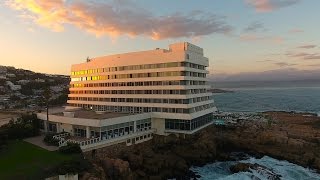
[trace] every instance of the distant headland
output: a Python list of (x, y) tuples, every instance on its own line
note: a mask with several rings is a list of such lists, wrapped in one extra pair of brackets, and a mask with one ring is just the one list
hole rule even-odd
[(211, 88), (213, 89), (209, 89), (208, 91), (214, 93), (233, 93), (234, 91), (222, 89)]

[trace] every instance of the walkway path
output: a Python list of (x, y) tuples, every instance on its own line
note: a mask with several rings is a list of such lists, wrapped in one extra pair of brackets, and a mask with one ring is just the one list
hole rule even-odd
[(49, 151), (55, 151), (59, 149), (58, 147), (54, 146), (50, 146), (46, 145), (43, 141), (44, 137), (44, 135), (40, 135), (42, 136), (38, 136), (24, 139), (24, 141), (25, 141), (40, 147)]

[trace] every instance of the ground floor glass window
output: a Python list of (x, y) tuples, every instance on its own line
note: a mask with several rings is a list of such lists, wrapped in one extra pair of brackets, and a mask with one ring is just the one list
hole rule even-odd
[(196, 129), (205, 125), (213, 121), (213, 117), (211, 113), (194, 119), (192, 120), (188, 120), (170, 119), (165, 119), (165, 129), (172, 130), (179, 130), (188, 131)]

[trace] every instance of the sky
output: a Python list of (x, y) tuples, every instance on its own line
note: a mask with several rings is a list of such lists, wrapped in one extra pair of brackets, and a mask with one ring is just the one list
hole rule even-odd
[(1, 56), (0, 65), (13, 66), (45, 73), (68, 75), (72, 64), (82, 63), (89, 57), (95, 57), (120, 53), (161, 48), (168, 48), (168, 44), (183, 41), (190, 42), (203, 48), (205, 55), (210, 61), (209, 74), (214, 80), (255, 79), (266, 79), (315, 78), (320, 77), (320, 22), (319, 0), (176, 0), (36, 0), (1, 0), (0, 5), (0, 48)]

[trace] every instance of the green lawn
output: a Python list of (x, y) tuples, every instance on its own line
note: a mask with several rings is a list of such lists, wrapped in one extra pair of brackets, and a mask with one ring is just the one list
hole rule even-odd
[(11, 141), (8, 146), (8, 148), (0, 153), (0, 180), (9, 179), (35, 179), (40, 176), (44, 169), (55, 166), (60, 163), (67, 160), (71, 160), (73, 158), (67, 155), (61, 154), (57, 152), (51, 152), (31, 144), (26, 142), (16, 140), (18, 141)]

